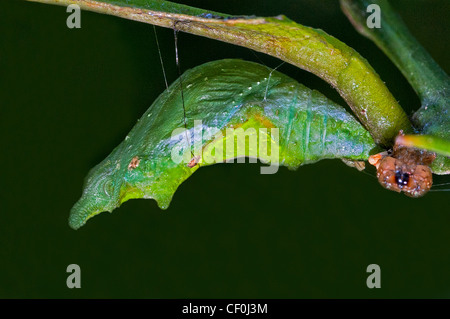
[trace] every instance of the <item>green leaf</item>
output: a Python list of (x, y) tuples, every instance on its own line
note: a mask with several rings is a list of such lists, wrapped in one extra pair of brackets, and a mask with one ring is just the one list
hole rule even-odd
[(227, 15), (194, 8), (165, 1), (149, 0), (106, 0), (102, 1), (84, 0), (32, 0), (39, 2), (64, 5), (77, 4), (83, 9), (112, 15), (174, 29), (242, 46), (274, 56), (315, 74), (331, 84), (345, 100), (358, 118), (370, 132), (377, 144), (390, 146), (400, 130), (411, 132), (412, 128), (408, 118), (403, 110), (374, 70), (363, 57), (347, 45), (321, 30), (303, 26), (283, 16), (268, 18), (237, 18)]
[[(182, 79), (188, 131), (184, 131), (183, 104), (180, 89), (180, 80), (173, 83), (153, 104), (141, 118), (122, 143), (103, 161), (91, 170), (87, 178), (82, 196), (72, 209), (69, 221), (71, 227), (77, 229), (93, 216), (104, 211), (111, 211), (127, 200), (134, 198), (154, 198), (162, 209), (167, 208), (177, 187), (200, 167), (212, 164), (211, 158), (216, 157), (217, 162), (244, 157), (257, 157), (275, 167), (279, 165), (294, 169), (303, 164), (312, 163), (322, 159), (339, 158), (354, 160), (365, 160), (376, 146), (371, 136), (358, 121), (340, 106), (329, 100), (320, 93), (307, 88), (287, 76), (255, 63), (238, 60), (220, 60), (199, 66), (184, 73)], [(245, 147), (229, 146), (228, 142), (239, 141), (238, 136), (243, 132), (248, 134), (248, 142)], [(199, 163), (192, 168), (186, 164), (196, 157)], [(184, 163), (174, 159), (174, 154), (184, 156)], [(257, 143), (249, 146), (252, 139)], [(220, 148), (225, 149), (220, 156)]]

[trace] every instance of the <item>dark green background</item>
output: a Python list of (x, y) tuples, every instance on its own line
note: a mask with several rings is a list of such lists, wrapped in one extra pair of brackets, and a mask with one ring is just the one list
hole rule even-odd
[[(0, 168), (0, 297), (65, 298), (191, 298), (244, 297), (267, 298), (330, 297), (450, 297), (450, 217), (448, 192), (431, 193), (420, 199), (413, 199), (382, 189), (374, 178), (360, 173), (337, 160), (305, 166), (294, 172), (281, 168), (276, 175), (259, 175), (259, 165), (217, 165), (200, 170), (180, 187), (167, 211), (161, 211), (153, 200), (131, 200), (112, 213), (98, 215), (77, 232), (66, 225), (70, 209), (80, 196), (83, 180), (89, 169), (102, 160), (121, 140), (164, 88), (164, 83), (152, 26), (140, 23), (82, 11), (82, 28), (70, 30), (66, 26), (67, 13), (63, 7), (17, 1), (1, 0), (0, 5)], [(347, 43), (367, 58), (409, 114), (419, 106), (419, 100), (397, 69), (371, 42), (357, 34), (340, 10), (337, 1), (251, 1), (184, 1), (188, 4), (230, 14), (276, 15), (282, 13), (303, 24), (323, 29)], [(403, 1), (392, 1), (412, 31), (448, 73), (448, 1)], [(211, 60), (233, 57), (259, 61), (250, 50), (186, 34), (180, 34), (179, 45), (182, 68), (187, 69)], [(326, 83), (311, 74), (285, 64), (280, 70), (344, 105), (337, 93)], [(172, 30), (157, 28), (169, 82), (177, 79)], [(382, 266), (382, 288), (371, 290), (366, 287), (366, 268), (371, 262)], [(72, 263), (80, 265), (82, 273), (82, 289), (66, 288), (66, 266)], [(257, 53), (265, 64), (274, 67), (280, 63), (276, 60)]]

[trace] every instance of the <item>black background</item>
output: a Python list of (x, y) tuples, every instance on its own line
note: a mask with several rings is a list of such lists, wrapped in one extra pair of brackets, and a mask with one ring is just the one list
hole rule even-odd
[[(66, 223), (70, 209), (80, 196), (83, 180), (90, 168), (102, 160), (123, 138), (153, 101), (165, 88), (152, 26), (115, 17), (82, 11), (82, 29), (67, 29), (66, 24), (67, 13), (64, 7), (18, 1), (0, 1), (0, 213), (0, 298), (333, 298), (450, 297), (450, 221), (448, 192), (436, 192), (419, 199), (413, 199), (382, 189), (375, 179), (334, 160), (305, 166), (294, 172), (281, 168), (276, 175), (259, 175), (259, 165), (217, 165), (202, 169), (181, 185), (167, 211), (161, 211), (153, 200), (131, 200), (111, 214), (102, 213), (76, 232)], [(374, 44), (357, 33), (340, 10), (338, 1), (236, 1), (186, 1), (187, 4), (220, 12), (272, 16), (282, 13), (300, 23), (325, 30), (354, 48), (368, 59), (408, 114), (419, 107), (419, 100), (402, 75)], [(409, 1), (392, 1), (414, 34), (448, 74), (448, 1)], [(179, 34), (180, 64), (184, 70), (212, 60), (227, 58), (242, 58), (276, 67), (280, 61), (247, 49), (187, 34)], [(342, 105), (343, 101), (329, 85), (313, 75), (286, 64), (279, 69), (309, 87), (317, 89)], [(172, 30), (157, 28), (169, 82), (177, 79)], [(66, 288), (66, 266), (73, 263), (81, 265), (82, 289)], [(373, 262), (381, 266), (382, 289), (366, 288), (366, 267)], [(437, 181), (449, 181), (438, 176)]]

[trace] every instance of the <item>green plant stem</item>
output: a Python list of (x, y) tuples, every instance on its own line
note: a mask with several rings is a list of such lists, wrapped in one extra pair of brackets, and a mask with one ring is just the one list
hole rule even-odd
[[(421, 134), (433, 135), (450, 141), (450, 107), (449, 103), (450, 93), (450, 79), (429, 54), (411, 34), (402, 20), (386, 0), (341, 0), (342, 9), (357, 30), (363, 35), (375, 42), (400, 70), (416, 92), (421, 100), (421, 108), (416, 111), (412, 117), (413, 123)], [(381, 12), (381, 28), (368, 28), (366, 21), (369, 14), (365, 10), (369, 4), (376, 4), (380, 6)], [(438, 156), (432, 167), (434, 174), (450, 174), (450, 161), (449, 157)]]
[(397, 136), (397, 143), (401, 145), (418, 148), (424, 149), (441, 154), (445, 156), (450, 156), (450, 141), (435, 136), (425, 135), (406, 135), (402, 136)]
[[(429, 54), (411, 34), (399, 15), (395, 12), (386, 0), (341, 0), (342, 9), (359, 32), (370, 39), (377, 44), (402, 72), (418, 95), (422, 103), (435, 100), (436, 96), (440, 96), (443, 88), (448, 90), (450, 86), (449, 79), (447, 75), (432, 58)], [(366, 19), (369, 14), (365, 10), (369, 4), (378, 4), (381, 9), (381, 28), (367, 28)]]
[(399, 131), (411, 132), (412, 128), (408, 118), (403, 110), (368, 62), (350, 47), (322, 31), (300, 25), (283, 16), (268, 18), (245, 18), (231, 19), (227, 15), (194, 8), (165, 1), (145, 0), (124, 0), (108, 1), (78, 0), (31, 0), (39, 2), (64, 5), (77, 4), (84, 9), (170, 28), (242, 46), (274, 56), (315, 74), (331, 84), (345, 100), (359, 119), (370, 132), (377, 144), (388, 146), (392, 144)]

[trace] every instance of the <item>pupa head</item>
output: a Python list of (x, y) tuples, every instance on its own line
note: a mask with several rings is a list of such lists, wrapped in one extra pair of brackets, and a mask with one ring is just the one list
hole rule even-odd
[(76, 203), (71, 210), (69, 218), (69, 226), (74, 229), (77, 229), (84, 225), (88, 219), (104, 211), (112, 211), (119, 201), (121, 182), (117, 177), (117, 169), (113, 163), (109, 160), (105, 160), (90, 171), (85, 181), (81, 198)]

